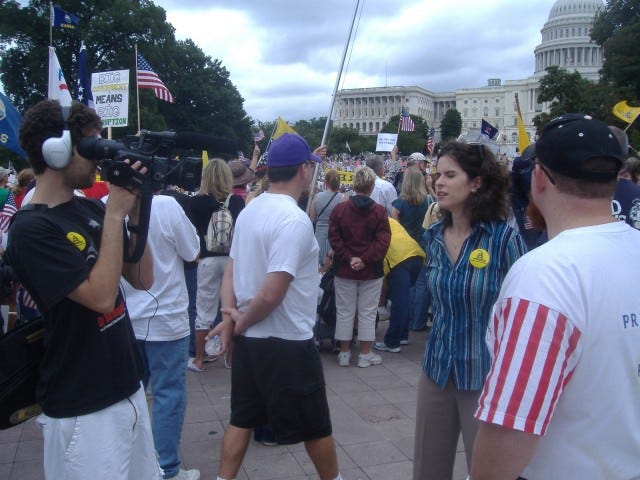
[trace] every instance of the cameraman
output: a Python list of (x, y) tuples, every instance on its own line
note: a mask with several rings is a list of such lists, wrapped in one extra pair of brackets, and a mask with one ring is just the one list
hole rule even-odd
[[(99, 135), (102, 124), (96, 113), (81, 103), (74, 102), (69, 112), (64, 111), (57, 101), (43, 100), (27, 111), (23, 117), (19, 138), (37, 177), (37, 190), (31, 203), (16, 214), (9, 231), (8, 257), (17, 277), (32, 295), (43, 315), (45, 333), (44, 351), (36, 397), (44, 412), (39, 418), (44, 438), (44, 470), (46, 479), (83, 479), (95, 477), (115, 479), (160, 479), (161, 472), (156, 460), (145, 395), (141, 386), (142, 366), (119, 284), (121, 274), (136, 288), (149, 289), (153, 282), (151, 253), (146, 248), (139, 263), (123, 263), (124, 219), (128, 214), (131, 240), (136, 239), (135, 227), (139, 218), (139, 200), (137, 192), (114, 186), (105, 208), (99, 201), (73, 196), (73, 189), (92, 186), (99, 163), (80, 156), (75, 146), (81, 138)], [(137, 161), (131, 168), (141, 169)]]

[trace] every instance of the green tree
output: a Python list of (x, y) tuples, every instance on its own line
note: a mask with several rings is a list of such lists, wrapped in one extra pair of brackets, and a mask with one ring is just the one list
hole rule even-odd
[(460, 135), (462, 127), (462, 119), (459, 111), (455, 109), (448, 109), (445, 113), (440, 125), (441, 131), (441, 137), (443, 141), (457, 138)]
[[(135, 44), (174, 95), (176, 103), (172, 104), (156, 99), (151, 90), (140, 90), (140, 106), (141, 128), (151, 130), (189, 130), (226, 137), (237, 141), (241, 150), (252, 148), (251, 120), (244, 111), (242, 97), (229, 79), (229, 73), (220, 62), (207, 56), (191, 40), (176, 41), (173, 28), (166, 20), (166, 12), (149, 0), (69, 0), (59, 3), (61, 8), (78, 16), (81, 22), (73, 32), (54, 29), (54, 43), (60, 63), (72, 95), (76, 97), (77, 54), (82, 39), (87, 47), (87, 62), (89, 71), (130, 69), (130, 85), (135, 85)], [(47, 90), (47, 46), (49, 42), (49, 2), (45, 0), (31, 0), (25, 8), (12, 0), (0, 3), (0, 77), (7, 95), (20, 111), (45, 97)], [(133, 87), (130, 98), (129, 127), (115, 130), (114, 137), (134, 133), (137, 129), (135, 91)]]
[(296, 132), (304, 138), (308, 143), (313, 151), (316, 147), (320, 146), (326, 123), (326, 117), (315, 118), (315, 117), (309, 120), (302, 120), (298, 121), (292, 126)]
[(611, 108), (617, 101), (617, 97), (605, 83), (595, 83), (585, 79), (578, 71), (570, 72), (557, 66), (551, 66), (546, 69), (547, 73), (541, 78), (538, 102), (550, 102), (549, 112), (536, 115), (533, 120), (539, 135), (543, 126), (550, 120), (565, 113), (576, 112), (588, 114), (605, 121), (612, 121)]
[[(400, 155), (409, 155), (414, 152), (419, 152), (424, 153), (426, 150), (426, 145), (429, 127), (425, 120), (418, 116), (410, 115), (416, 129), (412, 132), (408, 132), (400, 131), (398, 137), (398, 147)], [(400, 120), (400, 115), (395, 115), (390, 118), (388, 123), (382, 130), (383, 133), (397, 133)]]
[(623, 98), (633, 101), (640, 99), (640, 52), (637, 47), (640, 43), (640, 2), (636, 0), (609, 0), (605, 8), (596, 16), (591, 33), (591, 38), (604, 49), (604, 61), (602, 71), (602, 80), (612, 85)]

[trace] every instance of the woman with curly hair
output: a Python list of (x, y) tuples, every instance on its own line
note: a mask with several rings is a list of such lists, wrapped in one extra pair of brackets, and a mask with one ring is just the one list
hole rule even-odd
[(468, 467), (477, 430), (474, 414), (481, 390), (491, 362), (485, 336), (493, 305), (507, 271), (516, 260), (527, 251), (519, 233), (506, 222), (510, 212), (507, 193), (508, 177), (503, 167), (499, 165), (491, 151), (482, 145), (451, 142), (442, 148), (438, 157), (435, 190), (443, 219), (428, 228), (424, 236), (427, 284), (432, 295), (433, 327), (427, 341), (418, 388), (414, 466), (414, 480), (452, 478), (458, 438), (462, 432)]

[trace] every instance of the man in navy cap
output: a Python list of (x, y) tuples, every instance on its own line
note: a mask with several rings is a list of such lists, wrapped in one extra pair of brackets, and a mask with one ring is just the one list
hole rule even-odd
[(531, 184), (531, 199), (538, 207), (546, 223), (549, 241), (521, 258), (512, 266), (502, 286), (487, 333), (487, 344), (494, 358), (475, 416), (482, 421), (474, 445), (471, 476), (475, 480), (577, 478), (583, 479), (640, 478), (640, 436), (637, 429), (640, 424), (640, 300), (637, 289), (637, 275), (640, 268), (640, 232), (611, 217), (611, 202), (624, 156), (620, 144), (605, 123), (580, 114), (566, 114), (546, 124), (536, 145)]
[(267, 165), (270, 188), (247, 205), (236, 221), (229, 261), (224, 272), (221, 293), (223, 320), (208, 336), (219, 334), (223, 341), (223, 354), (234, 336), (230, 425), (223, 438), (219, 479), (234, 479), (241, 465), (253, 428), (267, 424), (272, 427), (276, 441), (281, 445), (303, 442), (321, 480), (340, 479), (320, 357), (313, 338), (319, 281), (317, 263), (319, 249), (309, 217), (296, 205), (301, 193), (309, 186), (320, 158), (312, 153), (306, 141), (297, 134), (285, 133), (272, 143), (267, 153)]

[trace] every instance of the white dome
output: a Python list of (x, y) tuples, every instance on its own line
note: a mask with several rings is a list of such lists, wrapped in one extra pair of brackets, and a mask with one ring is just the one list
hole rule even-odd
[(604, 2), (601, 0), (558, 0), (551, 9), (549, 15), (548, 20), (553, 20), (563, 16), (576, 15), (582, 15), (586, 14), (594, 17), (596, 13), (604, 8)]
[(557, 66), (570, 70), (578, 71), (583, 76), (592, 80), (597, 80), (599, 76), (599, 71), (602, 67), (602, 49), (591, 40), (590, 33), (596, 14), (604, 8), (604, 2), (600, 0), (557, 0), (551, 9), (547, 21), (541, 30), (541, 42), (534, 51), (536, 61), (535, 76), (544, 76), (549, 66)]

